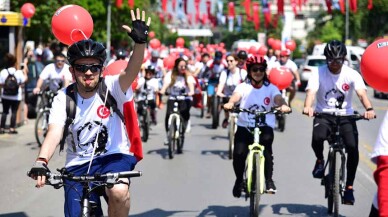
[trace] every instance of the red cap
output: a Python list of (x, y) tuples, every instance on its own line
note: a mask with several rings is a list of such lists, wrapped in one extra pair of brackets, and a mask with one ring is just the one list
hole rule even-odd
[(280, 53), (280, 56), (290, 56), (291, 55), (291, 51), (288, 49), (284, 50), (283, 49)]

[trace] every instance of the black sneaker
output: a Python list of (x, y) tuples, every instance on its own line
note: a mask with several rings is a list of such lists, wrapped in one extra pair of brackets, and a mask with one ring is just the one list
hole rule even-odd
[(316, 162), (312, 173), (314, 178), (323, 178), (324, 174), (324, 160), (317, 160)]
[(240, 198), (241, 196), (241, 195), (243, 188), (243, 181), (236, 180), (235, 183), (234, 187), (233, 188), (233, 196), (237, 198)]
[(355, 201), (355, 199), (353, 193), (353, 189), (350, 189), (346, 188), (346, 189), (343, 196), (343, 204), (348, 205), (353, 205)]
[(266, 183), (266, 193), (273, 194), (275, 194), (277, 192), (276, 187), (273, 180), (267, 180)]

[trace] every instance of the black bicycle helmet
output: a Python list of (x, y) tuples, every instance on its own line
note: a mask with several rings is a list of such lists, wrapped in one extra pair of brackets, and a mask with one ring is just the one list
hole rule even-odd
[(345, 45), (341, 42), (337, 40), (333, 40), (328, 43), (327, 44), (324, 50), (324, 55), (325, 55), (327, 59), (332, 59), (344, 57), (347, 55), (347, 50)]
[(145, 69), (146, 72), (150, 72), (155, 73), (155, 67), (152, 65), (148, 65)]
[(220, 51), (216, 51), (214, 57), (217, 58), (221, 59), (223, 56), (222, 52)]
[(242, 50), (240, 50), (237, 55), (238, 58), (242, 60), (246, 60), (248, 57), (248, 55), (246, 51)]
[(120, 48), (120, 50), (119, 48), (116, 52), (116, 55), (117, 59), (124, 59), (128, 56), (126, 51), (125, 50)]
[(73, 65), (76, 60), (89, 57), (98, 59), (102, 63), (104, 63), (106, 59), (106, 55), (107, 56), (105, 47), (100, 43), (94, 41), (90, 39), (85, 39), (87, 40), (82, 40), (75, 43), (70, 46), (67, 53), (67, 57), (70, 64), (71, 65)]

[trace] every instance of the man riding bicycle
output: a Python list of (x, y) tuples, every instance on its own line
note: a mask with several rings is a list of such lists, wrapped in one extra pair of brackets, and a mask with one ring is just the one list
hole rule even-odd
[[(306, 88), (306, 95), (303, 113), (311, 117), (314, 115), (314, 111), (321, 112), (338, 109), (343, 110), (345, 114), (353, 114), (354, 112), (352, 105), (352, 99), (354, 90), (366, 110), (364, 114), (365, 118), (370, 119), (376, 117), (371, 103), (366, 94), (366, 87), (360, 74), (356, 71), (343, 64), (347, 53), (346, 47), (341, 41), (333, 40), (327, 44), (324, 50), (324, 54), (326, 57), (326, 65), (320, 66), (317, 73), (313, 73)], [(344, 117), (341, 123), (340, 131), (346, 147), (347, 155), (347, 164), (346, 187), (344, 195), (344, 204), (353, 205), (355, 200), (353, 193), (353, 185), (359, 160), (358, 141), (358, 133), (356, 124), (354, 120), (350, 120)], [(312, 173), (314, 178), (322, 178), (324, 175), (324, 163), (323, 148), (324, 141), (330, 136), (331, 126), (336, 121), (329, 117), (323, 116), (314, 118), (312, 138), (312, 147), (317, 159)], [(317, 100), (315, 109), (311, 108), (315, 99)]]
[[(278, 107), (281, 112), (290, 112), (291, 108), (286, 103), (282, 97), (277, 87), (270, 83), (266, 74), (267, 66), (267, 62), (261, 57), (253, 56), (248, 59), (246, 64), (248, 73), (247, 75), (248, 81), (240, 84), (237, 86), (229, 100), (229, 102), (224, 105), (224, 109), (230, 110), (238, 103), (240, 104), (240, 108), (251, 109), (249, 110), (260, 109), (267, 111), (270, 110), (274, 107)], [(243, 186), (243, 181), (247, 155), (249, 151), (247, 146), (253, 143), (254, 139), (253, 135), (249, 129), (255, 127), (255, 121), (251, 119), (247, 113), (243, 113), (239, 115), (237, 122), (237, 130), (235, 134), (233, 158), (233, 166), (236, 177), (235, 183), (233, 189), (233, 196), (239, 198), (241, 194)], [(265, 122), (261, 124), (260, 129), (261, 133), (259, 143), (265, 147), (264, 152), (265, 162), (264, 167), (265, 167), (264, 171), (266, 183), (266, 188), (267, 192), (276, 193), (276, 187), (272, 178), (273, 174), (273, 157), (272, 144), (274, 139), (275, 115), (273, 114), (267, 114)]]
[[(70, 70), (75, 82), (64, 90), (59, 92), (55, 98), (50, 111), (49, 128), (39, 153), (38, 157), (29, 174), (33, 179), (37, 180), (35, 187), (39, 188), (45, 186), (46, 174), (49, 170), (47, 166), (63, 134), (67, 115), (67, 98), (72, 92), (75, 99), (75, 116), (68, 128), (69, 133), (65, 135), (67, 145), (66, 168), (68, 172), (78, 175), (126, 171), (134, 169), (137, 160), (130, 151), (130, 146), (124, 125), (117, 111), (112, 113), (104, 104), (105, 100), (99, 95), (98, 90), (105, 85), (107, 91), (116, 101), (117, 109), (123, 112), (123, 104), (132, 99), (133, 95), (131, 84), (137, 76), (144, 56), (144, 52), (147, 40), (150, 18), (145, 24), (145, 11), (141, 14), (138, 8), (136, 14), (131, 10), (132, 26), (122, 25), (128, 34), (135, 42), (133, 53), (124, 72), (118, 75), (102, 78), (103, 66), (107, 56), (105, 47), (101, 44), (90, 39), (78, 41), (69, 47), (67, 57), (70, 64)], [(108, 198), (108, 215), (126, 217), (130, 211), (129, 179), (122, 179), (124, 183), (115, 185), (111, 188), (106, 188), (101, 193)], [(80, 216), (81, 206), (79, 199), (82, 191), (82, 183), (66, 180), (64, 185), (65, 191), (65, 216), (71, 217)], [(90, 197), (98, 206), (96, 216), (103, 216), (98, 195), (94, 193)]]

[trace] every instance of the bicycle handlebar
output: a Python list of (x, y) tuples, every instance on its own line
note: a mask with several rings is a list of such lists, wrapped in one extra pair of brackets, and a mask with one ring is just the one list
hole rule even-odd
[[(281, 111), (274, 108), (268, 111), (262, 111), (255, 109), (257, 110), (251, 110), (243, 108), (242, 108), (235, 107), (228, 111), (230, 111), (235, 113), (244, 112), (255, 115), (256, 116), (264, 116), (264, 115), (272, 113), (273, 114), (282, 113)], [(292, 111), (288, 112), (284, 112), (284, 113), (288, 114), (292, 112)]]
[[(356, 114), (342, 114), (334, 112), (314, 112), (313, 116), (316, 117), (328, 116), (335, 117), (345, 117), (356, 121), (361, 120), (368, 120), (370, 119), (366, 118), (362, 115), (357, 112), (354, 113)], [(375, 117), (376, 119), (376, 116)]]

